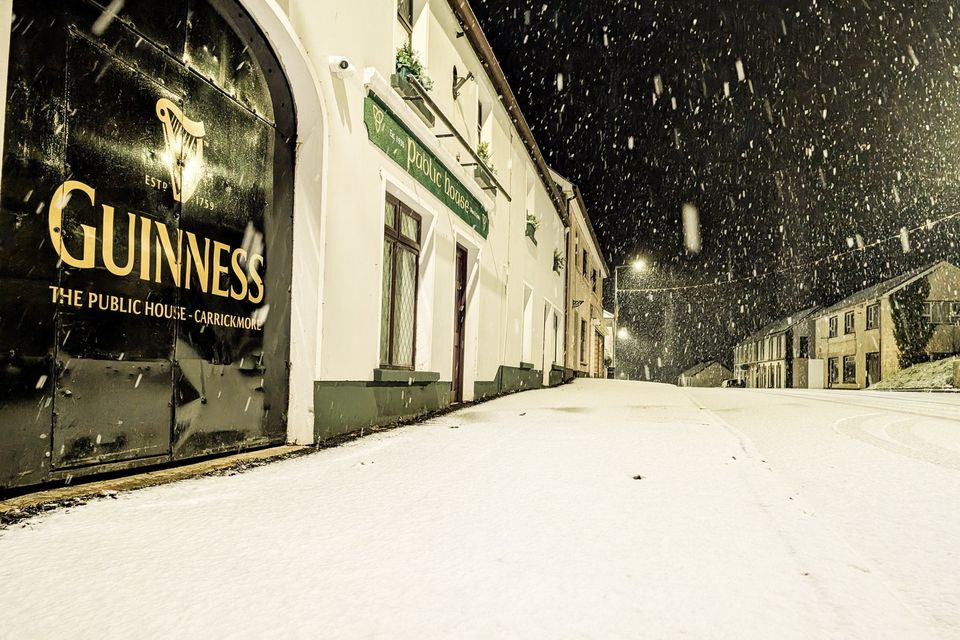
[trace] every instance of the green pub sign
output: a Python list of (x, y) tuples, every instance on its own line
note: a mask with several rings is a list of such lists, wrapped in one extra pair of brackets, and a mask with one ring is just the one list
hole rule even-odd
[(434, 154), (425, 147), (420, 141), (390, 110), (375, 94), (371, 93), (365, 98), (364, 120), (370, 140), (382, 150), (456, 214), (485, 238), (488, 234), (489, 218), (483, 206)]

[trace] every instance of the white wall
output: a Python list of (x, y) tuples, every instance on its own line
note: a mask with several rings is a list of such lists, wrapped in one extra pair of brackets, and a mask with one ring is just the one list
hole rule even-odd
[[(472, 398), (473, 380), (492, 381), (500, 365), (520, 366), (524, 281), (532, 287), (531, 363), (551, 362), (552, 354), (544, 355), (544, 305), (563, 308), (563, 278), (552, 270), (554, 249), (563, 250), (563, 226), (543, 184), (537, 180), (534, 191), (535, 208), (542, 221), (535, 246), (525, 238), (526, 209), (524, 177), (532, 162), (501, 103), (489, 97), (496, 95), (467, 39), (454, 37), (459, 27), (445, 0), (415, 0), (413, 42), (435, 83), (431, 96), (470, 142), (475, 145), (478, 95), (491, 102), (492, 114), (487, 129), (497, 176), (508, 192), (479, 196), (489, 208), (490, 233), (484, 240), (369, 141), (363, 120), (366, 68), (387, 82), (393, 72), (397, 31), (396, 6), (393, 0), (340, 3), (320, 16), (311, 0), (288, 0), (290, 19), (319, 75), (319, 87), (328, 117), (325, 139), (329, 159), (322, 179), (326, 185), (322, 254), (323, 270), (317, 286), (322, 292), (318, 323), (320, 334), (315, 380), (371, 380), (379, 359), (384, 193), (390, 191), (423, 216), (416, 369), (439, 372), (442, 381), (452, 379), (454, 262), (456, 242), (468, 249), (469, 263), (465, 396)], [(435, 145), (451, 170), (457, 170), (457, 152), (461, 163), (472, 161), (457, 144), (436, 140), (400, 100), (397, 113), (406, 111), (411, 125), (425, 145)], [(346, 56), (362, 72), (342, 80), (329, 71), (329, 56)], [(454, 64), (462, 77), (472, 71), (476, 79), (465, 84), (459, 99), (454, 101), (451, 88)], [(475, 186), (472, 167), (459, 173), (463, 183)], [(374, 82), (377, 93), (393, 91)], [(446, 130), (438, 121), (433, 133)]]

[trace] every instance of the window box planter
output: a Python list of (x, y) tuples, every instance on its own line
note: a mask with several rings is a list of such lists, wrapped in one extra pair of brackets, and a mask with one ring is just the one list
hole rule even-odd
[(526, 219), (526, 230), (525, 234), (536, 246), (537, 242), (535, 236), (537, 230), (540, 222), (534, 215), (528, 213)]
[(537, 245), (537, 241), (535, 235), (537, 228), (536, 226), (528, 222), (526, 226), (526, 231), (525, 235), (532, 241), (534, 245)]
[(496, 182), (493, 176), (492, 171), (481, 163), (478, 163), (474, 168), (474, 176), (477, 182), (485, 189), (497, 189)]
[(391, 85), (405, 100), (412, 109), (418, 114), (428, 127), (432, 128), (435, 123), (435, 116), (426, 103), (418, 87), (414, 85), (416, 75), (410, 74), (408, 68), (400, 67), (397, 73), (391, 75)]

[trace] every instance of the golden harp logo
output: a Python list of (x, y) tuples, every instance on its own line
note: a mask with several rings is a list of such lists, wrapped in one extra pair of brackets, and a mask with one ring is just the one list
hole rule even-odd
[(171, 101), (163, 97), (156, 102), (156, 114), (162, 124), (166, 147), (163, 159), (169, 170), (174, 200), (185, 203), (193, 196), (199, 184), (203, 167), (203, 150), (205, 131), (203, 122), (191, 120)]

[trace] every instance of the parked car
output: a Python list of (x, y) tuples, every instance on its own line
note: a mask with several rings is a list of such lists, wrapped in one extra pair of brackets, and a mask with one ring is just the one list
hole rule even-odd
[(727, 379), (722, 382), (721, 385), (722, 388), (745, 388), (745, 380), (740, 380), (733, 378), (735, 379)]

